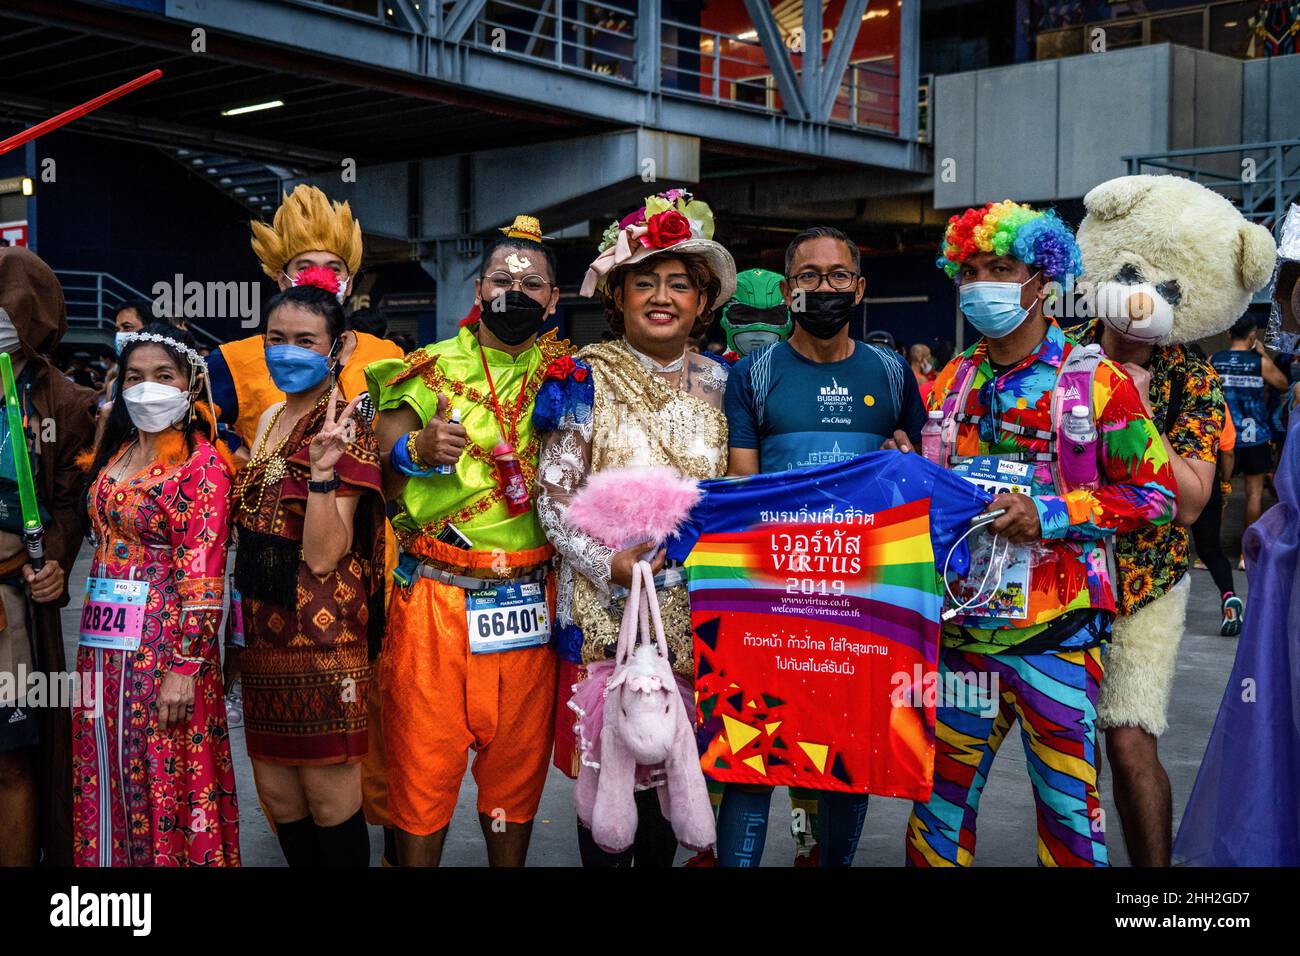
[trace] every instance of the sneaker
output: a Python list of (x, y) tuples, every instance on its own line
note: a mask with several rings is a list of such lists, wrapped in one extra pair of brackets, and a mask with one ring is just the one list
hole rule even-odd
[(820, 849), (818, 845), (814, 845), (805, 853), (796, 852), (793, 866), (797, 868), (820, 868)]
[(1220, 630), (1220, 635), (1228, 637), (1236, 637), (1240, 635), (1244, 610), (1244, 605), (1241, 599), (1232, 593), (1223, 599), (1222, 610), (1223, 618)]
[(697, 854), (684, 862), (683, 867), (716, 867), (719, 865), (713, 849), (708, 849)]

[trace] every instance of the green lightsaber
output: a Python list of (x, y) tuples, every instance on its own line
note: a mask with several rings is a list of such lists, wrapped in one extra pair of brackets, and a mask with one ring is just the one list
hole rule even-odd
[(24, 525), (23, 538), (33, 571), (39, 571), (43, 566), (43, 529), (39, 514), (33, 478), (11, 359), (8, 353), (0, 352), (0, 379), (2, 379), (9, 434), (12, 451)]

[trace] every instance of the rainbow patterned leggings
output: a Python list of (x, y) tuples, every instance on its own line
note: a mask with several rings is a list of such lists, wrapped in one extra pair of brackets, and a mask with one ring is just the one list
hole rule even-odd
[[(973, 863), (980, 798), (996, 753), (1014, 722), (1018, 718), (1037, 811), (1037, 860), (1041, 866), (1108, 866), (1103, 819), (1097, 787), (1096, 702), (1103, 671), (1102, 647), (1031, 655), (986, 655), (943, 649), (938, 667), (941, 694), (936, 713), (936, 743), (933, 792), (928, 802), (915, 804), (908, 823), (907, 865), (922, 866), (969, 866)], [(984, 694), (965, 689), (982, 687)]]

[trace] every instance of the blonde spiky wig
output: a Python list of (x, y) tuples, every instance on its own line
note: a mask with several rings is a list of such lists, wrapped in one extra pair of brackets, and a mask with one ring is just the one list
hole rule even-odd
[(346, 262), (349, 273), (355, 275), (360, 267), (363, 249), (361, 230), (347, 202), (333, 202), (318, 188), (301, 183), (289, 194), (285, 195), (271, 226), (258, 222), (252, 222), (252, 248), (262, 264), (265, 274), (277, 280), (285, 266), (295, 257), (305, 252), (322, 251), (337, 255)]

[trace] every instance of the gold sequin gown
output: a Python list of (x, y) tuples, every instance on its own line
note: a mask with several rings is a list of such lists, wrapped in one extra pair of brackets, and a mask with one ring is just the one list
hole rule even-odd
[[(723, 476), (727, 466), (727, 424), (722, 408), (728, 369), (719, 362), (690, 351), (684, 356), (678, 380), (620, 340), (588, 346), (575, 356), (591, 365), (595, 398), (589, 416), (569, 414), (543, 442), (539, 455), (537, 508), (541, 522), (559, 557), (557, 625), (573, 624), (582, 630), (582, 664), (611, 657), (616, 646), (626, 590), (610, 583), (610, 564), (614, 551), (568, 524), (564, 515), (569, 502), (591, 473), (612, 468), (671, 466), (684, 476), (701, 480)], [(684, 583), (657, 589), (675, 672), (693, 678), (692, 642), (688, 593)], [(568, 700), (568, 687), (562, 687), (561, 706)]]

